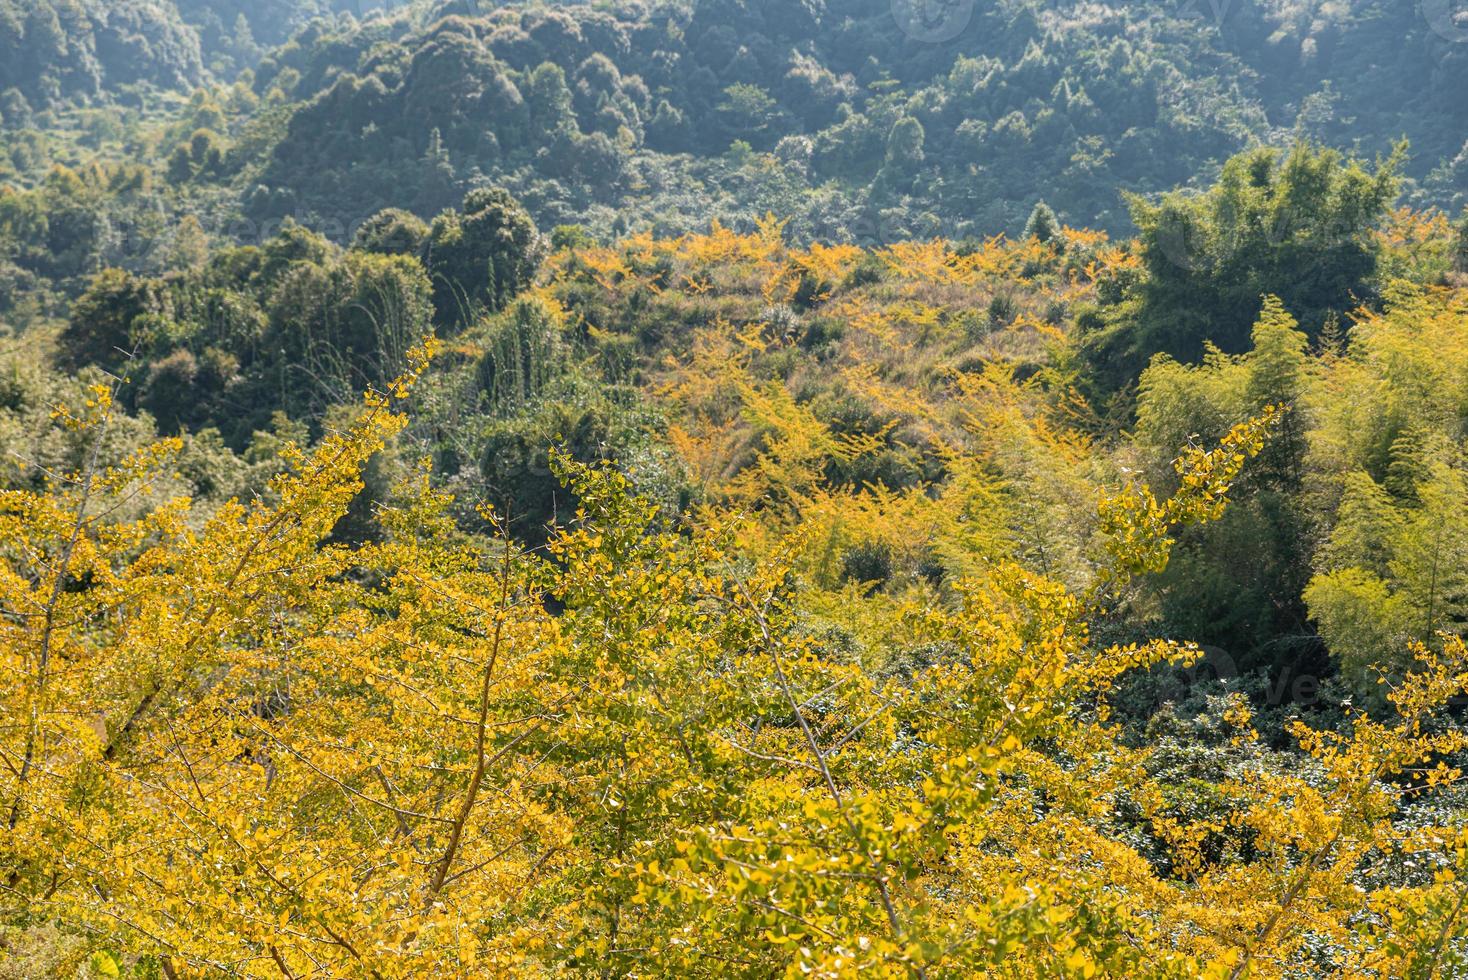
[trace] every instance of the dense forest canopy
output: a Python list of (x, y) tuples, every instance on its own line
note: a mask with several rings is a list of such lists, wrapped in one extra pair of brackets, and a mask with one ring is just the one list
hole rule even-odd
[(1458, 977), (1468, 959), (1468, 20), (1447, 2), (1042, 3), (1037, 0), (608, 0), (596, 3), (325, 0), (0, 0), (0, 978), (831, 977)]
[[(149, 105), (161, 93), (187, 93), (202, 81), (245, 84), (221, 116), (199, 120), (221, 144), (220, 173), (247, 216), (349, 226), (387, 206), (408, 206), (426, 219), (482, 179), (509, 186), (542, 224), (587, 223), (600, 232), (647, 226), (673, 232), (694, 229), (710, 215), (748, 222), (769, 210), (789, 216), (800, 237), (888, 243), (912, 235), (1017, 233), (1040, 197), (1071, 224), (1119, 232), (1130, 228), (1125, 192), (1157, 193), (1199, 178), (1244, 147), (1304, 137), (1367, 157), (1389, 154), (1399, 138), (1411, 142), (1402, 167), (1412, 201), (1458, 211), (1465, 203), (1468, 60), (1453, 11), (1394, 3), (1056, 4), (1029, 0), (941, 5), (931, 26), (891, 0), (831, 4), (756, 0), (599, 4), (354, 4), (205, 2), (89, 5), (78, 0), (16, 5), (0, 6), (0, 126), (25, 131), (42, 114), (111, 101)], [(289, 30), (322, 13), (279, 48)]]

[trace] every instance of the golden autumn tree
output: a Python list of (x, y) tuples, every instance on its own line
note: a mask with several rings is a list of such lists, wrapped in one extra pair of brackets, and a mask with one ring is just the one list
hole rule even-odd
[[(851, 614), (905, 636), (913, 657), (901, 670), (869, 663), (814, 613), (831, 605), (808, 573), (808, 527), (794, 521), (743, 547), (745, 515), (714, 511), (674, 527), (615, 468), (553, 461), (581, 508), (542, 553), (525, 553), (503, 534), (466, 534), (425, 468), (409, 476), (378, 514), (381, 538), (350, 546), (332, 535), (362, 485), (362, 467), (402, 429), (411, 373), (311, 449), (287, 448), (287, 470), (257, 502), (228, 504), (196, 528), (182, 499), (132, 507), (171, 463), (168, 441), (106, 466), (100, 453), (39, 491), (0, 496), (0, 650), (6, 674), (0, 697), (0, 862), (8, 922), (59, 925), (107, 972), (174, 977), (667, 976), (1145, 976), (1282, 977), (1322, 971), (1371, 976), (1441, 976), (1460, 965), (1468, 839), (1449, 821), (1394, 822), (1402, 806), (1461, 778), (1448, 760), (1465, 742), (1442, 710), (1468, 683), (1468, 653), (1456, 639), (1418, 650), (1418, 667), (1394, 690), (1392, 719), (1355, 718), (1348, 735), (1291, 726), (1304, 760), (1296, 772), (1254, 763), (1217, 785), (1223, 816), (1184, 813), (1109, 719), (1107, 696), (1130, 671), (1198, 656), (1186, 643), (1102, 644), (1090, 624), (1128, 578), (1161, 568), (1181, 527), (1218, 519), (1235, 481), (1279, 421), (1274, 410), (1177, 459), (1177, 493), (1163, 500), (1139, 482), (1102, 497), (1089, 592), (995, 555), (950, 583), (882, 597), (850, 589)], [(1417, 856), (1434, 874), (1378, 884), (1372, 873), (1382, 851)], [(1240, 753), (1260, 739), (1241, 701), (1224, 718)], [(105, 429), (114, 394), (101, 388), (74, 427)], [(791, 485), (816, 514), (841, 504)], [(794, 433), (783, 462), (804, 464)]]
[[(114, 521), (115, 510), (168, 464), (170, 443), (152, 447), (120, 465), (57, 475), (51, 494), (6, 493), (4, 500), (5, 811), (4, 872), (13, 913), (78, 923), (107, 947), (139, 952), (165, 975), (410, 976), (521, 962), (531, 947), (463, 927), (499, 911), (565, 833), (555, 817), (506, 789), (526, 761), (501, 750), (544, 722), (524, 694), (527, 672), (555, 641), (537, 625), (536, 582), (508, 547), (486, 556), (455, 534), (439, 499), (420, 485), (400, 511), (383, 514), (386, 540), (358, 550), (332, 543), (331, 532), (360, 488), (362, 467), (404, 423), (392, 404), (407, 393), (408, 376), (385, 395), (371, 395), (352, 425), (309, 451), (287, 449), (289, 469), (263, 501), (225, 506), (197, 533), (183, 521), (188, 501), (173, 501), (133, 521)], [(111, 393), (100, 388), (81, 427), (106, 426)]]

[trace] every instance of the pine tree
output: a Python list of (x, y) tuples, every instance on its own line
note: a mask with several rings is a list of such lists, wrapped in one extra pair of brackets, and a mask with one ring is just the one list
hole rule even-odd
[(1048, 243), (1056, 239), (1060, 233), (1060, 227), (1059, 222), (1054, 212), (1042, 199), (1034, 207), (1027, 221), (1023, 234), (1023, 239), (1035, 239), (1043, 243)]

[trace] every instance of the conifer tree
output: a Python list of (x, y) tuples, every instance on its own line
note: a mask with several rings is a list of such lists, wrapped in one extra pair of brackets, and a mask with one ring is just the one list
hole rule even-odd
[(1027, 221), (1023, 234), (1024, 239), (1035, 239), (1044, 243), (1049, 243), (1057, 239), (1060, 233), (1060, 227), (1059, 222), (1053, 210), (1042, 200), (1035, 205)]

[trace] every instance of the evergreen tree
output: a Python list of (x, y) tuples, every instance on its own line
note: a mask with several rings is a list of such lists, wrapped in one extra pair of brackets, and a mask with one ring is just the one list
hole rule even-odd
[(549, 145), (558, 136), (577, 131), (577, 123), (573, 106), (573, 98), (563, 69), (554, 63), (546, 62), (534, 69), (528, 77), (526, 89), (526, 100), (537, 137), (543, 143)]
[(543, 240), (527, 212), (514, 197), (500, 187), (471, 191), (465, 198), (462, 212), (448, 211), (436, 218), (430, 228), (427, 246), (427, 265), (434, 280), (435, 304), (440, 325), (461, 325), (472, 320), (479, 310), (498, 312), (532, 280), (545, 251)]
[(559, 318), (542, 302), (532, 299), (520, 299), (502, 318), (479, 365), (479, 382), (496, 411), (512, 410), (533, 402), (559, 373), (564, 363)]
[(1312, 578), (1304, 594), (1309, 610), (1358, 694), (1371, 703), (1382, 703), (1375, 675), (1378, 668), (1397, 678), (1413, 665), (1409, 644), (1415, 642), (1434, 648), (1440, 645), (1439, 631), (1457, 632), (1468, 619), (1468, 528), (1462, 518), (1468, 511), (1468, 481), (1461, 470), (1436, 462), (1418, 488), (1416, 502), (1396, 501), (1366, 474), (1352, 475), (1326, 554), (1326, 570)]
[(1251, 479), (1291, 493), (1298, 490), (1309, 422), (1303, 417), (1309, 408), (1302, 402), (1308, 367), (1308, 339), (1277, 297), (1268, 296), (1252, 332), (1252, 350), (1246, 359), (1248, 374), (1244, 395), (1244, 414), (1257, 415), (1271, 405), (1288, 409), (1278, 430), (1251, 472)]
[(93, 278), (87, 290), (73, 305), (72, 313), (61, 336), (60, 363), (72, 371), (88, 365), (96, 365), (119, 373), (142, 339), (135, 328), (140, 319), (161, 309), (162, 301), (157, 283), (137, 278), (119, 269), (106, 269)]
[(1167, 629), (1229, 651), (1240, 670), (1266, 667), (1278, 672), (1293, 667), (1307, 656), (1309, 643), (1301, 594), (1311, 574), (1308, 518), (1301, 495), (1309, 416), (1305, 397), (1308, 378), (1307, 339), (1277, 298), (1270, 296), (1253, 330), (1253, 351), (1233, 358), (1215, 351), (1196, 369), (1159, 356), (1139, 381), (1137, 442), (1148, 454), (1149, 474), (1167, 474), (1179, 443), (1218, 437), (1236, 422), (1278, 408), (1283, 410), (1273, 436), (1241, 480), (1234, 504), (1220, 520), (1184, 533), (1167, 568), (1148, 583), (1158, 596)]
[(913, 177), (925, 159), (925, 131), (920, 121), (912, 116), (903, 116), (894, 123), (887, 140), (884, 169), (898, 176)]
[(353, 238), (353, 248), (365, 251), (391, 255), (420, 255), (430, 231), (427, 224), (411, 212), (396, 208), (390, 208), (375, 214), (359, 227)]
[(1048, 243), (1058, 238), (1060, 231), (1060, 224), (1053, 210), (1042, 199), (1034, 207), (1027, 221), (1023, 234), (1024, 239), (1036, 239), (1043, 243)]

